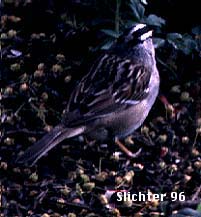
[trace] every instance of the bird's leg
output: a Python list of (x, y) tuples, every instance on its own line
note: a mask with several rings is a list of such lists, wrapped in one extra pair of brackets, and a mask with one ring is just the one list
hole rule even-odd
[(124, 144), (120, 142), (118, 138), (115, 138), (115, 144), (117, 144), (122, 151), (129, 157), (134, 158), (138, 157), (141, 152), (142, 149), (141, 148), (135, 153), (131, 152), (128, 148), (126, 148)]

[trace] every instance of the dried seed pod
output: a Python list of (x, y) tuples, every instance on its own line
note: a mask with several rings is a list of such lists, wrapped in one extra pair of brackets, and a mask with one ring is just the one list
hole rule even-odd
[(186, 173), (188, 174), (190, 174), (195, 170), (191, 167), (193, 166), (189, 166), (186, 168)]
[(44, 71), (42, 70), (36, 70), (34, 73), (34, 77), (36, 78), (40, 78), (44, 77)]
[(123, 178), (121, 176), (117, 176), (115, 179), (115, 183), (118, 185), (119, 185), (123, 182)]
[(99, 194), (99, 199), (102, 205), (107, 205), (108, 204), (108, 200), (106, 196), (102, 194), (100, 196)]
[(57, 64), (56, 64), (52, 66), (52, 71), (55, 73), (59, 73), (63, 72), (63, 69), (61, 65)]
[(76, 217), (76, 214), (74, 213), (68, 213), (67, 217)]
[(196, 123), (197, 127), (201, 127), (201, 118), (198, 118), (196, 121)]
[(81, 184), (76, 184), (76, 193), (79, 195), (83, 194), (83, 191), (80, 185)]
[(76, 203), (78, 204), (81, 203), (81, 200), (78, 198), (74, 198), (76, 199), (72, 199), (74, 200), (71, 202)]
[(13, 172), (16, 173), (21, 173), (21, 169), (19, 167), (15, 167), (14, 169), (13, 167)]
[(45, 103), (48, 99), (48, 93), (47, 92), (43, 92), (41, 95), (42, 102), (43, 101), (45, 101)]
[(154, 120), (158, 123), (164, 124), (165, 122), (165, 121), (164, 117), (160, 116), (159, 116)]
[(114, 152), (110, 158), (111, 159), (118, 162), (120, 158), (120, 154), (122, 153), (118, 152)]
[(65, 185), (63, 189), (62, 187), (60, 191), (63, 195), (67, 196), (71, 191), (70, 188)]
[(151, 131), (149, 134), (152, 139), (153, 139), (157, 136), (156, 135), (155, 131)]
[(141, 133), (142, 133), (146, 135), (148, 135), (149, 131), (149, 128), (147, 126), (143, 126), (141, 129)]
[(189, 92), (182, 92), (180, 98), (181, 101), (184, 102), (189, 102), (191, 99)]
[(170, 118), (175, 118), (175, 108), (172, 106), (174, 105), (168, 104), (166, 108), (167, 114), (168, 114)]
[(141, 171), (142, 170), (144, 169), (144, 165), (139, 163), (135, 163), (134, 162), (133, 167), (136, 168)]
[(45, 67), (45, 64), (43, 63), (39, 63), (37, 67), (39, 71), (40, 70), (43, 71)]
[(31, 174), (31, 170), (28, 168), (26, 168), (22, 171), (24, 171), (24, 174), (29, 175)]
[(76, 174), (79, 175), (79, 176), (84, 174), (84, 169), (80, 168), (77, 168), (76, 170)]
[(165, 134), (161, 135), (159, 135), (158, 139), (159, 143), (163, 143), (162, 144), (166, 142), (167, 140), (167, 135)]
[(8, 137), (4, 139), (4, 143), (7, 145), (13, 145), (14, 143), (14, 139), (9, 137)]
[(40, 39), (40, 35), (35, 33), (31, 34), (31, 39)]
[(133, 203), (132, 200), (128, 200), (127, 197), (125, 201), (123, 201), (123, 205), (127, 207), (131, 207)]
[(114, 207), (111, 211), (112, 216), (117, 217), (121, 217), (121, 213), (120, 213), (119, 209), (115, 208)]
[(84, 174), (83, 173), (80, 177), (83, 182), (86, 183), (90, 181), (90, 179), (88, 175)]
[(194, 165), (197, 169), (201, 169), (201, 161), (196, 161), (195, 160)]
[(64, 79), (64, 80), (65, 83), (69, 83), (71, 81), (72, 77), (71, 75), (67, 75)]
[(127, 172), (125, 176), (124, 175), (123, 180), (127, 182), (128, 183), (132, 182), (133, 178), (135, 174), (134, 171), (130, 170), (132, 171)]
[(27, 83), (24, 83), (20, 85), (20, 91), (23, 92), (27, 91), (29, 87)]
[(57, 206), (60, 208), (64, 208), (65, 200), (63, 198), (59, 198), (58, 200), (57, 198)]
[(9, 116), (7, 116), (5, 122), (6, 123), (11, 125), (15, 124), (14, 123), (13, 115)]
[(172, 86), (170, 92), (175, 93), (180, 93), (181, 92), (181, 88), (180, 85), (174, 85), (176, 86)]
[(34, 137), (28, 137), (28, 141), (32, 143), (35, 143), (36, 142), (36, 138)]
[(102, 172), (96, 175), (96, 180), (101, 181), (99, 182), (104, 182), (107, 178), (108, 177), (108, 173), (103, 171)]
[(10, 69), (11, 71), (16, 72), (20, 71), (20, 69), (21, 67), (19, 63), (15, 63), (10, 65)]
[(6, 87), (4, 91), (4, 93), (6, 96), (14, 94), (13, 93), (13, 88), (11, 87)]
[(8, 16), (8, 20), (10, 20), (12, 22), (16, 23), (21, 21), (21, 18), (16, 16)]
[(163, 161), (162, 160), (159, 164), (160, 168), (163, 169), (166, 167), (166, 163)]
[(162, 149), (161, 150), (160, 155), (162, 158), (166, 156), (169, 150), (168, 147), (164, 146), (160, 148)]
[(201, 135), (201, 127), (199, 127), (196, 129), (196, 133), (199, 135)]
[(62, 216), (58, 213), (55, 213), (51, 214), (51, 217), (60, 217)]
[(144, 214), (141, 212), (139, 212), (135, 214), (134, 217), (142, 217)]
[(16, 36), (17, 34), (16, 30), (10, 29), (12, 30), (9, 30), (7, 34), (9, 38), (12, 38)]
[(172, 164), (170, 167), (171, 172), (175, 172), (179, 169), (178, 168), (176, 164)]
[(77, 175), (75, 171), (69, 171), (68, 174), (68, 179), (70, 179), (72, 181), (76, 179), (77, 177)]
[(183, 136), (182, 139), (181, 139), (183, 144), (188, 144), (190, 140), (189, 137), (185, 136)]
[(85, 190), (89, 192), (90, 192), (94, 189), (95, 185), (95, 183), (93, 182), (87, 182), (89, 183), (84, 183), (83, 186), (83, 190)]
[(33, 191), (30, 191), (29, 196), (33, 197), (37, 195), (38, 193), (39, 192), (35, 190), (31, 190)]
[(5, 33), (1, 33), (1, 34), (0, 38), (3, 39), (7, 39), (8, 37), (9, 36)]
[(56, 200), (58, 201), (56, 202), (61, 203), (65, 203), (65, 200), (62, 198), (60, 198)]
[(185, 183), (189, 182), (192, 178), (193, 177), (186, 174), (184, 176), (184, 183)]
[(131, 145), (135, 144), (134, 143), (133, 138), (132, 140), (132, 136), (128, 136), (125, 140), (125, 143)]
[(44, 128), (44, 129), (46, 132), (50, 132), (53, 128), (54, 127), (50, 125), (46, 125)]
[(151, 206), (154, 207), (158, 207), (159, 204), (159, 200), (153, 199), (152, 199), (150, 203)]
[(20, 77), (20, 81), (22, 82), (26, 82), (28, 78), (28, 74), (26, 73), (22, 74)]
[(43, 213), (41, 217), (50, 217), (50, 215), (46, 213), (44, 213), (44, 215)]
[(44, 33), (39, 33), (39, 35), (42, 39), (43, 38), (47, 35)]
[(197, 156), (201, 153), (195, 148), (193, 148), (191, 154), (192, 152), (192, 155), (196, 157)]
[(61, 62), (65, 61), (65, 56), (62, 54), (57, 54), (56, 56), (56, 60), (59, 62)]
[(109, 176), (116, 176), (117, 174), (118, 173), (114, 171), (110, 171), (109, 174)]
[(8, 166), (9, 165), (5, 162), (0, 162), (0, 168), (4, 170), (7, 170)]
[(38, 180), (38, 175), (35, 171), (34, 173), (32, 173), (29, 177), (30, 180), (34, 182), (37, 182)]

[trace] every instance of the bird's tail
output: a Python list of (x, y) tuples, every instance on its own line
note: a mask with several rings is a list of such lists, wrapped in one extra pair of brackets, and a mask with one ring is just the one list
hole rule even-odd
[(65, 139), (73, 137), (81, 134), (85, 132), (85, 128), (84, 126), (80, 126), (76, 128), (67, 128), (62, 125), (58, 125), (54, 128), (47, 134), (38, 141), (33, 145), (26, 150), (23, 155), (18, 158), (16, 162), (21, 164), (25, 164), (30, 166), (34, 165), (37, 161), (49, 151), (62, 141)]

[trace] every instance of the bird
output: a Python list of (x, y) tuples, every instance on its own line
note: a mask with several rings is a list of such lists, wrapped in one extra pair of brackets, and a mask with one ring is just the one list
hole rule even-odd
[(32, 166), (43, 156), (64, 140), (78, 136), (83, 135), (92, 140), (101, 141), (108, 141), (108, 139), (113, 138), (123, 151), (127, 152), (128, 155), (132, 156), (132, 153), (118, 141), (130, 135), (141, 126), (148, 115), (159, 93), (160, 77), (156, 64), (155, 51), (152, 39), (152, 35), (153, 31), (146, 24), (138, 23), (125, 30), (108, 50), (102, 53), (94, 62), (86, 75), (80, 80), (70, 96), (64, 113), (61, 122), (34, 144), (27, 149), (24, 153), (17, 158), (17, 163), (21, 163)]

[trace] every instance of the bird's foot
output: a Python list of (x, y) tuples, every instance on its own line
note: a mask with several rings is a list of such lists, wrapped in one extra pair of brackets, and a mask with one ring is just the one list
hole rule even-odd
[(117, 144), (122, 151), (129, 157), (131, 158), (135, 158), (139, 156), (142, 150), (142, 148), (141, 148), (136, 152), (134, 153), (130, 151), (127, 147), (124, 147), (126, 146), (117, 139), (115, 139), (115, 144)]

